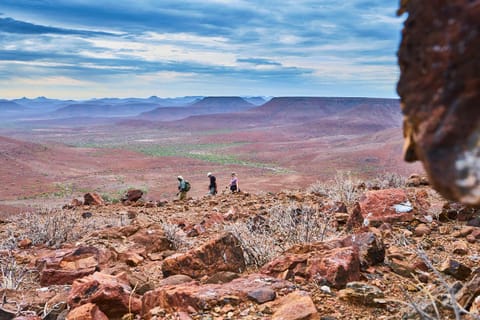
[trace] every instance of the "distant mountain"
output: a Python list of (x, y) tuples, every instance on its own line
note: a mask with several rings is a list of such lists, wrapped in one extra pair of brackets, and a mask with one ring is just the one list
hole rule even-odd
[(139, 102), (124, 102), (120, 104), (105, 104), (101, 102), (91, 101), (86, 101), (88, 102), (72, 104), (61, 108), (49, 114), (50, 116), (55, 118), (76, 117), (118, 117), (135, 116), (139, 114), (159, 107), (159, 105), (155, 103)]
[(214, 114), (228, 113), (241, 112), (255, 108), (255, 105), (252, 104), (239, 97), (206, 97), (188, 106), (182, 108), (166, 107), (161, 107), (148, 112), (142, 113), (139, 117), (143, 119), (152, 119), (164, 121), (168, 121), (175, 120), (197, 115)]
[(24, 98), (18, 99), (12, 100), (12, 101), (28, 108), (33, 112), (43, 113), (44, 112), (51, 112), (59, 108), (75, 102), (72, 100), (67, 100), (49, 99), (45, 97), (39, 97), (34, 99)]
[(204, 98), (200, 96), (190, 96), (170, 98), (161, 98), (156, 96), (152, 96), (148, 98), (108, 98), (92, 99), (83, 102), (85, 103), (104, 104), (111, 105), (133, 103), (151, 103), (160, 105), (168, 107), (173, 106), (185, 106), (196, 102)]
[(24, 112), (26, 110), (28, 110), (28, 108), (13, 101), (5, 100), (0, 100), (0, 113), (3, 114), (12, 114)]
[(202, 129), (225, 128), (242, 128), (249, 129), (273, 127), (280, 128), (293, 134), (297, 132), (310, 132), (306, 137), (339, 134), (353, 134), (373, 132), (387, 128), (396, 128), (400, 127), (402, 117), (398, 99), (358, 98), (290, 97), (278, 97), (273, 99), (261, 106), (242, 112), (232, 114), (228, 113), (211, 115), (197, 115), (169, 124), (173, 127), (185, 127)]
[(268, 100), (269, 102), (270, 98), (266, 98), (260, 96), (256, 97), (241, 97), (248, 102), (257, 106), (258, 106), (265, 104)]

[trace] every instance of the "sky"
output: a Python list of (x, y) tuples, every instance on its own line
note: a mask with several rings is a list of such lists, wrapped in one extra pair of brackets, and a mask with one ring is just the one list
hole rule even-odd
[(330, 96), (397, 97), (395, 89), (399, 74), (396, 53), (398, 49), (403, 18), (396, 17), (398, 1), (368, 0), (130, 0), (0, 0), (0, 98), (7, 99), (44, 96), (51, 98), (78, 99), (109, 97), (171, 97), (195, 95), (210, 96), (240, 95), (245, 96)]

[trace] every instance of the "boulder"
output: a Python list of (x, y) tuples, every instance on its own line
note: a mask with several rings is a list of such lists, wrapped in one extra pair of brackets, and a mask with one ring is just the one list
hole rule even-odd
[(404, 24), (401, 44), (398, 53), (401, 74), (397, 88), (404, 117), (403, 125), (405, 141), (404, 156), (407, 161), (421, 160), (431, 183), (444, 197), (470, 204), (480, 205), (480, 183), (478, 166), (480, 109), (478, 105), (480, 97), (480, 39), (478, 32), (480, 25), (480, 6), (478, 1), (462, 1), (440, 0), (438, 1), (402, 1), (399, 13), (407, 12), (408, 16)]
[(95, 193), (86, 193), (84, 196), (84, 205), (104, 205), (104, 201), (102, 197), (99, 194)]
[(176, 274), (182, 274), (197, 278), (212, 275), (220, 271), (242, 272), (245, 268), (245, 264), (243, 251), (237, 238), (230, 233), (227, 233), (215, 239), (209, 241), (198, 248), (194, 249), (182, 254), (177, 254), (169, 257), (164, 260), (162, 266), (162, 270), (165, 277)]
[(338, 296), (341, 299), (351, 302), (364, 305), (371, 306), (377, 306), (386, 302), (383, 299), (385, 295), (382, 290), (375, 286), (360, 282), (351, 282), (347, 284), (345, 289), (339, 291)]
[(74, 280), (91, 274), (100, 269), (100, 264), (105, 263), (108, 257), (105, 253), (94, 247), (77, 247), (79, 248), (69, 249), (57, 250), (51, 254), (36, 260), (36, 267), (40, 274), (40, 282), (41, 286), (72, 284)]
[(400, 189), (384, 189), (382, 190), (371, 190), (366, 192), (364, 197), (360, 202), (361, 213), (364, 219), (368, 219), (370, 225), (378, 226), (385, 222), (389, 223), (413, 221), (413, 208), (404, 190)]
[(310, 296), (307, 292), (303, 291), (296, 291), (291, 293), (272, 303), (272, 309), (275, 310), (271, 318), (273, 320), (320, 320), (320, 316)]
[(90, 303), (97, 305), (100, 310), (110, 319), (114, 318), (118, 318), (128, 313), (140, 314), (141, 306), (141, 301), (138, 295), (133, 292), (124, 274), (120, 274), (116, 276), (109, 275), (97, 272), (92, 275), (74, 281), (68, 299), (68, 303), (71, 308), (76, 308), (82, 305)]
[(471, 273), (471, 269), (465, 265), (460, 262), (457, 261), (449, 258), (443, 263), (439, 269), (439, 271), (452, 276), (456, 279), (461, 280), (465, 280), (469, 277)]
[(252, 300), (251, 296), (256, 295), (258, 296), (259, 290), (278, 292), (279, 291), (286, 292), (291, 291), (294, 287), (292, 283), (260, 274), (251, 274), (224, 284), (201, 284), (198, 282), (192, 282), (160, 287), (145, 294), (142, 299), (142, 317), (145, 319), (151, 319), (151, 313), (149, 312), (159, 306), (169, 312), (184, 311), (196, 311), (209, 310), (215, 307), (227, 304), (236, 305), (240, 303)]
[(86, 304), (80, 306), (76, 308), (75, 308), (69, 312), (66, 318), (66, 320), (108, 320), (109, 318), (94, 304), (90, 303), (86, 303)]
[(130, 203), (135, 202), (142, 198), (143, 195), (143, 191), (138, 189), (131, 189), (126, 192), (126, 193), (122, 198), (121, 200), (123, 203), (127, 201), (132, 202)]
[(361, 210), (360, 203), (356, 202), (353, 209), (351, 214), (349, 216), (346, 223), (346, 229), (348, 230), (357, 229), (362, 227), (364, 223), (364, 219), (362, 215)]

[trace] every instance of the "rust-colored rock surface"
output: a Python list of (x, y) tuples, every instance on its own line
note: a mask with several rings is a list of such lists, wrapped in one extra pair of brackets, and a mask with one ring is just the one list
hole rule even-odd
[(314, 280), (320, 283), (324, 283), (335, 288), (343, 288), (348, 282), (360, 280), (360, 275), (361, 267), (366, 268), (369, 266), (383, 261), (385, 253), (383, 245), (379, 239), (371, 233), (364, 233), (353, 236), (349, 236), (344, 239), (308, 245), (294, 246), (283, 255), (267, 264), (261, 270), (266, 274), (285, 279), (296, 278), (303, 278), (307, 280)]
[(84, 202), (82, 202), (86, 205), (102, 205), (104, 204), (104, 200), (103, 199), (99, 194), (95, 193), (86, 193), (84, 196)]
[(129, 312), (139, 313), (141, 309), (141, 301), (137, 294), (133, 293), (127, 279), (122, 278), (122, 274), (113, 276), (97, 272), (92, 275), (75, 281), (72, 286), (70, 294), (68, 298), (68, 303), (70, 307), (75, 308), (85, 304), (92, 303), (98, 306), (101, 311), (107, 315), (109, 319), (118, 318)]
[(401, 75), (397, 89), (400, 96), (404, 115), (405, 157), (407, 161), (421, 160), (429, 176), (429, 180), (438, 191), (447, 198), (460, 201), (467, 204), (480, 205), (480, 24), (480, 1), (450, 0), (438, 0), (432, 1), (411, 0), (403, 1), (400, 13), (407, 12), (408, 16), (404, 25), (402, 42), (398, 53)]
[(100, 264), (108, 258), (103, 252), (96, 248), (92, 247), (78, 247), (80, 248), (57, 250), (50, 255), (41, 258), (36, 261), (36, 265), (40, 275), (40, 282), (42, 286), (70, 284), (76, 279), (92, 274), (100, 268)]
[(164, 260), (162, 267), (163, 273), (165, 277), (176, 274), (184, 274), (196, 278), (207, 275), (212, 275), (220, 271), (242, 272), (245, 268), (245, 263), (242, 249), (238, 240), (232, 234), (228, 233), (210, 241), (198, 248), (182, 254), (173, 255)]
[(408, 199), (406, 192), (402, 189), (386, 189), (382, 190), (377, 190), (367, 191), (364, 198), (360, 202), (360, 206), (362, 215), (368, 222), (366, 223), (373, 225), (379, 225), (384, 222), (393, 223), (391, 222), (409, 221), (413, 220), (413, 208)]
[(274, 292), (287, 290), (293, 290), (294, 287), (292, 283), (260, 274), (252, 274), (224, 284), (209, 284), (201, 285), (197, 282), (190, 282), (185, 284), (165, 286), (148, 292), (143, 296), (142, 303), (142, 314), (144, 319), (150, 319), (149, 311), (156, 307), (160, 307), (170, 311), (208, 310), (217, 306), (229, 303), (232, 304), (238, 304), (243, 301), (249, 301), (254, 293), (260, 290), (270, 290)]
[(87, 303), (87, 304), (82, 305), (70, 311), (66, 318), (66, 320), (107, 320), (109, 319), (96, 305), (91, 303)]

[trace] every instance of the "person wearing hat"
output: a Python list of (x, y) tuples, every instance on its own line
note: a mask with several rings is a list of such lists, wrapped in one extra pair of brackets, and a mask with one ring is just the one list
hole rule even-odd
[(208, 176), (210, 180), (209, 189), (209, 195), (213, 195), (217, 194), (217, 189), (216, 178), (210, 171), (207, 175), (207, 178)]
[(179, 196), (179, 200), (185, 200), (188, 192), (189, 188), (187, 181), (180, 175), (178, 177), (177, 175), (178, 185), (178, 191), (180, 191), (176, 194)]

